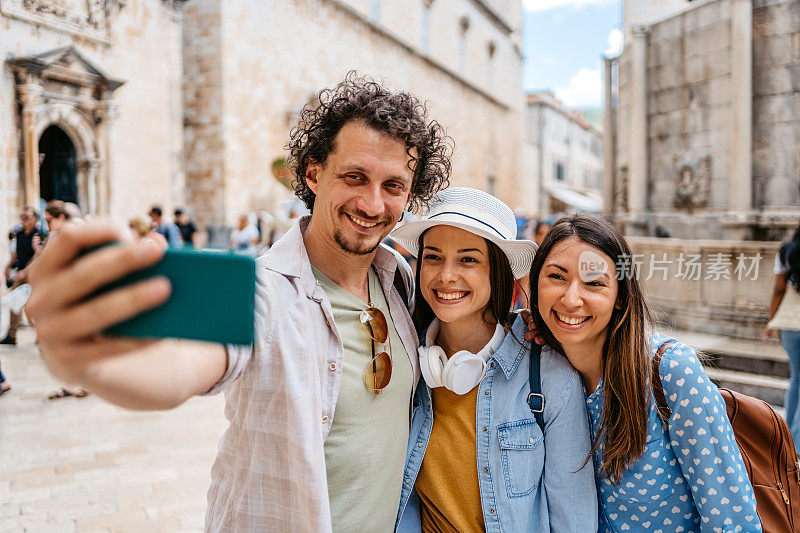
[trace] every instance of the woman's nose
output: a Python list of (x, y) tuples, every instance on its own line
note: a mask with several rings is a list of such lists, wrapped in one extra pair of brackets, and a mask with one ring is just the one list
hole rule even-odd
[(454, 266), (447, 262), (445, 262), (440, 269), (438, 277), (441, 282), (451, 282), (457, 280), (457, 275)]
[(579, 280), (575, 280), (569, 284), (562, 298), (562, 303), (568, 308), (576, 308), (581, 306), (582, 304), (581, 288)]

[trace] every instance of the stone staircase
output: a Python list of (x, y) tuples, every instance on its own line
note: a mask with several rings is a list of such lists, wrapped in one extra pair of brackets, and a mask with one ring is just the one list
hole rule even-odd
[(695, 348), (698, 352), (709, 376), (718, 386), (728, 388), (766, 401), (782, 414), (785, 393), (788, 386), (789, 366), (788, 357), (779, 342), (764, 343), (728, 337), (681, 330), (663, 329), (663, 333)]

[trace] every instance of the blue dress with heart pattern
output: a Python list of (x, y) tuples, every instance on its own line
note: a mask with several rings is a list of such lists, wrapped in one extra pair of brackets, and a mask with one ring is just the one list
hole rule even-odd
[[(762, 532), (752, 488), (718, 389), (708, 378), (693, 349), (674, 341), (661, 358), (659, 371), (667, 403), (671, 410), (668, 428), (660, 421), (652, 392), (648, 409), (648, 432), (644, 454), (621, 477), (618, 484), (596, 475), (600, 508), (598, 531), (603, 532)], [(586, 400), (593, 439), (598, 435), (604, 402), (604, 389), (602, 379), (597, 389)], [(666, 338), (659, 334), (651, 334), (649, 338), (652, 358)], [(602, 443), (594, 453), (595, 468), (601, 464), (603, 451)]]

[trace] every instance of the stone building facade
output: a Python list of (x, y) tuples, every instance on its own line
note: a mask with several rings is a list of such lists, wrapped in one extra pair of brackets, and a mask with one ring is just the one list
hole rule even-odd
[[(273, 177), (285, 157), (284, 146), (300, 110), (320, 88), (336, 84), (351, 68), (385, 82), (390, 87), (412, 91), (428, 102), (431, 116), (444, 125), (456, 142), (452, 183), (477, 187), (496, 193), (514, 206), (529, 200), (517, 194), (522, 176), (521, 2), (517, 0), (188, 0), (0, 0), (0, 55), (3, 59), (0, 93), (0, 227), (11, 228), (22, 206), (53, 198), (75, 200), (87, 214), (108, 216), (119, 221), (144, 214), (152, 203), (160, 203), (168, 213), (178, 205), (187, 207), (202, 226), (229, 228), (243, 211), (270, 210), (293, 195)], [(1, 247), (0, 260), (5, 261), (7, 247)]]
[[(86, 213), (111, 216), (122, 221), (134, 215), (143, 216), (150, 203), (160, 202), (167, 208), (184, 201), (182, 194), (184, 188), (182, 119), (183, 111), (181, 2), (158, 0), (123, 1), (119, 0), (0, 0), (0, 126), (0, 226), (7, 229), (17, 222), (20, 208), (25, 205), (38, 206), (40, 197), (46, 200), (57, 198), (76, 202)], [(7, 246), (0, 257), (5, 262)]]
[(384, 81), (391, 87), (411, 91), (429, 102), (430, 115), (445, 126), (456, 143), (452, 183), (489, 190), (513, 205), (529, 200), (519, 195), (522, 158), (522, 106), (520, 37), (521, 2), (510, 0), (290, 0), (266, 2), (259, 0), (192, 0), (185, 5), (184, 37), (187, 199), (201, 223), (212, 226), (232, 224), (240, 212), (271, 208), (274, 202), (290, 197), (285, 188), (274, 179), (270, 170), (285, 157), (284, 144), (302, 106), (314, 98), (320, 88), (334, 85), (351, 69)]
[(606, 60), (605, 195), (609, 213), (632, 235), (653, 235), (656, 225), (666, 228), (674, 237), (743, 240), (781, 240), (800, 218), (800, 8), (796, 0), (714, 0), (686, 2), (676, 0), (624, 1), (625, 50), (620, 57)]
[(525, 184), (522, 193), (536, 195), (536, 216), (565, 212), (601, 212), (603, 207), (601, 185), (603, 168), (602, 145), (602, 136), (593, 126), (584, 120), (579, 112), (569, 111), (549, 92), (537, 92), (527, 94), (525, 142)]

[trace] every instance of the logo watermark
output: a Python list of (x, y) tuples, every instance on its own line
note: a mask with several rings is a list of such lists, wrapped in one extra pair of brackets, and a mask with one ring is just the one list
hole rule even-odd
[(579, 257), (579, 265), (578, 270), (581, 281), (586, 282), (594, 281), (605, 276), (611, 276), (609, 264), (602, 255), (591, 250), (584, 250)]
[[(695, 281), (708, 280), (713, 281), (730, 280), (743, 281), (747, 280), (754, 281), (758, 279), (760, 265), (763, 258), (760, 252), (752, 255), (741, 253), (735, 255), (721, 252), (708, 254), (704, 257), (701, 253), (681, 253), (676, 256), (669, 258), (667, 253), (662, 253), (660, 258), (655, 254), (623, 254), (617, 258), (615, 265), (618, 280), (629, 279), (635, 277), (648, 281), (652, 279), (660, 279), (664, 281), (671, 278), (680, 279), (686, 281)], [(644, 271), (646, 275), (640, 275)], [(598, 257), (603, 258), (595, 253)]]

